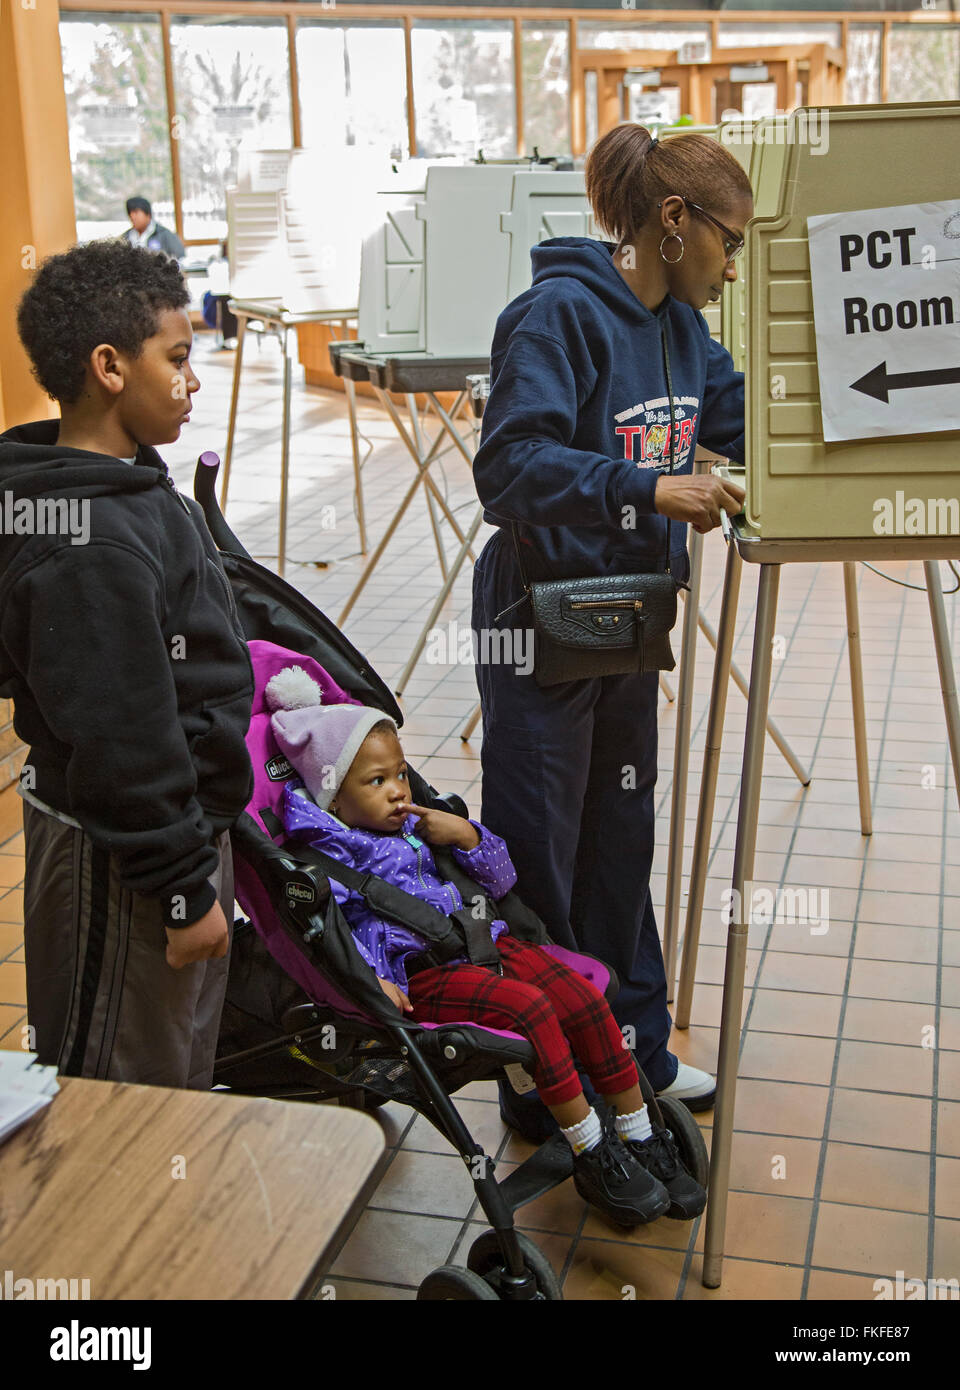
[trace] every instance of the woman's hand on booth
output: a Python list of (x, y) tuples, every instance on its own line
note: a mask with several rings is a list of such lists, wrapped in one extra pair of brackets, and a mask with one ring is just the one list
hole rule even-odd
[(696, 532), (703, 534), (721, 525), (721, 510), (731, 517), (741, 513), (745, 497), (745, 490), (737, 485), (713, 475), (699, 476), (661, 476), (657, 482), (654, 501), (656, 511), (672, 520), (690, 524)]

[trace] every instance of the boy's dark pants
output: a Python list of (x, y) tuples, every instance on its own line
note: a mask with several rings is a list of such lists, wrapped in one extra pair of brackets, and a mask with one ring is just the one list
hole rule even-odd
[[(25, 947), (29, 1025), (35, 1029), (33, 1046), (43, 1063), (56, 1065), (62, 1074), (192, 1089), (210, 1089), (230, 955), (174, 969), (165, 962), (166, 934), (158, 901), (128, 892), (119, 885), (115, 860), (80, 831), (25, 803)], [(220, 866), (212, 881), (229, 924), (233, 914), (233, 873), (228, 834), (219, 840)]]
[[(604, 677), (539, 688), (533, 675), (518, 675), (513, 664), (478, 664), (476, 669), (483, 709), (481, 821), (505, 840), (518, 874), (517, 892), (540, 915), (556, 943), (600, 957), (616, 971), (622, 989), (612, 1008), (619, 1025), (633, 1025), (635, 1055), (655, 1090), (667, 1088), (676, 1076), (676, 1063), (667, 1050), (670, 1028), (663, 959), (649, 885), (654, 846), (654, 790), (657, 773), (657, 674)], [(474, 569), (473, 629), (529, 626), (532, 617), (527, 603), (495, 625), (493, 618), (524, 592), (509, 535), (501, 531), (487, 544)]]

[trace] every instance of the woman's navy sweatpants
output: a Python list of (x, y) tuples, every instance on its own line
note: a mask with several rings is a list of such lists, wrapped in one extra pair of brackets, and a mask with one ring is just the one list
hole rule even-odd
[(662, 952), (649, 888), (654, 842), (658, 682), (657, 673), (602, 677), (539, 688), (532, 674), (518, 674), (516, 660), (527, 650), (532, 660), (531, 609), (525, 602), (495, 623), (493, 619), (524, 593), (509, 534), (499, 530), (478, 558), (474, 574), (472, 626), (477, 634), (499, 627), (526, 630), (527, 646), (514, 642), (511, 662), (483, 661), (483, 653), (498, 653), (506, 644), (477, 640), (477, 676), (483, 711), (481, 822), (505, 840), (518, 874), (517, 893), (539, 914), (556, 943), (597, 956), (614, 969), (622, 986), (612, 1009), (619, 1025), (633, 1027), (635, 1056), (655, 1090), (662, 1090), (674, 1081), (677, 1063), (667, 1050), (670, 1027)]

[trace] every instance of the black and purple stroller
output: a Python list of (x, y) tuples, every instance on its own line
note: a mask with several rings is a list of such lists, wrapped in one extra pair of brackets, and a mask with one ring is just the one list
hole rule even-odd
[[(303, 844), (284, 845), (279, 813), (285, 783), (295, 774), (273, 741), (263, 692), (268, 679), (285, 665), (300, 664), (322, 687), (326, 701), (355, 700), (382, 710), (402, 726), (403, 716), (391, 692), (331, 621), (288, 584), (253, 561), (230, 530), (218, 508), (214, 491), (217, 467), (200, 463), (193, 484), (229, 579), (254, 662), (256, 688), (248, 742), (256, 778), (251, 803), (232, 832), (237, 899), (250, 920), (236, 924), (214, 1082), (244, 1093), (306, 1101), (331, 1098), (370, 1111), (392, 1099), (419, 1111), (446, 1137), (466, 1164), (490, 1227), (471, 1245), (466, 1269), (448, 1265), (429, 1273), (417, 1292), (420, 1300), (560, 1300), (559, 1279), (536, 1244), (514, 1228), (514, 1211), (568, 1179), (573, 1170), (570, 1146), (558, 1132), (501, 1182), (496, 1181), (493, 1161), (473, 1139), (450, 1097), (471, 1081), (503, 1078), (506, 1068), (530, 1068), (534, 1052), (525, 1037), (469, 1022), (434, 1025), (403, 1017), (383, 993), (356, 948), (348, 924), (329, 888), (327, 861)], [(590, 979), (612, 1000), (619, 985), (601, 961), (551, 944), (542, 922), (511, 892), (494, 905), (516, 938), (540, 943)], [(682, 1102), (656, 1099), (641, 1072), (641, 1085), (657, 1120), (671, 1130), (686, 1168), (704, 1186), (707, 1178), (706, 1148), (698, 1126)], [(411, 799), (466, 816), (467, 808), (458, 796), (443, 798), (410, 768)], [(398, 917), (396, 900), (384, 904), (382, 881), (371, 875), (359, 888), (381, 913)], [(449, 857), (442, 868), (466, 901), (481, 891)], [(463, 929), (469, 924), (437, 915), (443, 931)]]

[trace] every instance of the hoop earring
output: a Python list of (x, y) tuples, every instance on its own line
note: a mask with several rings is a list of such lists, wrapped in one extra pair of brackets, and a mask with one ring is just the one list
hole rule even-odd
[[(664, 262), (670, 265), (677, 264), (683, 259), (684, 251), (684, 244), (682, 238), (679, 234), (669, 234), (664, 236), (661, 241), (659, 249), (661, 258)], [(664, 255), (663, 248), (665, 242), (672, 239), (677, 239), (680, 245), (680, 254), (677, 258), (673, 259), (668, 258)]]

